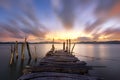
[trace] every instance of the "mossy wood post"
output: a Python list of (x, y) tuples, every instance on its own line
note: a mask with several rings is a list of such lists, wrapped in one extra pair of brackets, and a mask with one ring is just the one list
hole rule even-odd
[(22, 43), (21, 48), (21, 60), (24, 60), (25, 55), (24, 57), (24, 55), (25, 45), (26, 44)]
[(31, 58), (31, 54), (29, 44), (30, 43), (26, 42), (28, 52), (29, 58), (30, 60)]
[(11, 55), (9, 64), (11, 65), (14, 61), (14, 55), (13, 50), (13, 46), (11, 44)]
[(16, 59), (18, 59), (18, 42), (16, 40), (15, 49)]

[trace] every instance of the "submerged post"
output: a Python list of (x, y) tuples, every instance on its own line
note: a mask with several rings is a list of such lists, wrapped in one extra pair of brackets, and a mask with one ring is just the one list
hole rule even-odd
[(18, 42), (16, 40), (15, 49), (16, 59), (18, 59)]
[(29, 54), (29, 59), (33, 58), (31, 56), (31, 55), (29, 43), (27, 42), (27, 38), (25, 36), (25, 46), (27, 46), (28, 56)]
[(63, 51), (65, 51), (65, 42), (63, 42)]
[(71, 51), (71, 40), (69, 38), (69, 54)]
[(28, 53), (29, 55), (30, 60), (31, 58), (31, 56), (29, 44), (30, 43), (26, 42), (27, 46)]
[(66, 51), (68, 51), (68, 40), (66, 40)]
[(36, 46), (34, 46), (35, 50), (35, 63), (37, 60), (37, 51)]
[(75, 46), (75, 42), (72, 48), (71, 53), (71, 55), (73, 51)]
[(53, 37), (52, 47), (51, 51), (54, 51), (55, 50), (54, 43), (54, 39)]
[(21, 45), (21, 60), (24, 60), (24, 54), (25, 44), (23, 42)]
[(13, 46), (11, 44), (11, 56), (9, 64), (11, 65), (14, 61), (14, 55), (13, 50)]

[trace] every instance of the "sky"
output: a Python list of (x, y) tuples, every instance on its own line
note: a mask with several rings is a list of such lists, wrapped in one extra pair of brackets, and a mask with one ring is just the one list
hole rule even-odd
[(56, 40), (64, 40), (69, 38), (74, 40), (83, 41), (103, 41), (116, 40), (120, 40), (120, 35), (119, 37), (120, 31), (120, 0), (0, 0), (0, 42), (9, 41), (23, 41), (26, 36), (29, 42), (30, 41), (44, 41), (51, 40), (54, 38)]

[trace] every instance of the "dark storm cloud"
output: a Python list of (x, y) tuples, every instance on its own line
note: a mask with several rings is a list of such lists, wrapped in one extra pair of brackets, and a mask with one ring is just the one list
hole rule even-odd
[[(16, 0), (18, 1), (14, 0), (4, 0), (6, 1), (1, 0), (0, 2), (1, 4), (0, 6), (4, 8), (5, 8), (5, 10), (9, 12), (10, 16), (14, 16), (9, 18), (8, 18), (6, 23), (0, 23), (0, 27), (1, 27), (0, 31), (1, 33), (10, 37), (17, 38), (24, 38), (26, 36), (32, 35), (38, 37), (44, 37), (44, 36), (48, 30), (45, 26), (42, 25), (37, 17), (37, 16), (34, 4), (33, 5), (33, 0)], [(14, 6), (20, 13), (16, 13), (18, 12), (16, 10), (15, 12), (11, 9), (6, 8), (6, 4), (8, 7), (12, 7)], [(15, 4), (13, 5), (13, 3), (17, 3)]]

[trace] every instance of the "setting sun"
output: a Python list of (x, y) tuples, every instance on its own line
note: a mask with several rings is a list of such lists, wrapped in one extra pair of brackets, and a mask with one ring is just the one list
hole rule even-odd
[(92, 38), (92, 36), (91, 35), (87, 35), (81, 32), (77, 31), (61, 31), (59, 32), (53, 32), (49, 33), (44, 37), (48, 40), (52, 40), (53, 38), (57, 40), (62, 40), (71, 39), (76, 40), (80, 37), (87, 37)]

